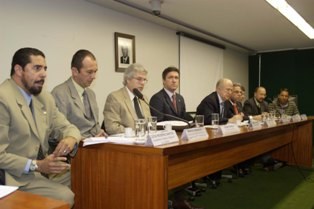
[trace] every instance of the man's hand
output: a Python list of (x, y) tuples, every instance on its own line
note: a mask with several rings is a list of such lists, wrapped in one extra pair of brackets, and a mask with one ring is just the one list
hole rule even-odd
[(49, 155), (44, 159), (42, 160), (37, 160), (38, 170), (39, 172), (49, 174), (56, 174), (61, 173), (65, 170), (68, 170), (70, 167), (70, 165), (64, 161), (68, 160), (67, 159), (66, 157), (57, 157), (53, 154)]
[(103, 129), (102, 130), (101, 128), (99, 133), (94, 136), (97, 137), (106, 137), (107, 139), (108, 135)]
[(58, 143), (58, 144), (54, 152), (53, 151), (54, 156), (58, 157), (63, 156), (65, 156), (70, 153), (73, 149), (76, 143), (76, 139), (72, 137), (67, 137), (63, 139)]

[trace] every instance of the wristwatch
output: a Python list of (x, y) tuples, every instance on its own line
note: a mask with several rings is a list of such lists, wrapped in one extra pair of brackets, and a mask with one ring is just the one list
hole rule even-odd
[(33, 172), (37, 170), (38, 168), (37, 161), (36, 160), (32, 160), (30, 166), (29, 170)]

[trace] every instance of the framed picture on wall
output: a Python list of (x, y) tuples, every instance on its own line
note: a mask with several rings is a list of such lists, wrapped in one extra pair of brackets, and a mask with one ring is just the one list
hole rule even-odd
[(114, 36), (115, 42), (115, 66), (116, 72), (124, 72), (127, 67), (131, 64), (135, 63), (136, 58), (135, 55), (135, 36), (121, 33), (115, 32)]

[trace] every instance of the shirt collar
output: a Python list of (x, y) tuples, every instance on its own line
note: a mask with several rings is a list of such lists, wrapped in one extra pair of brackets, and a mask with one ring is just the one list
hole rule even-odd
[(85, 90), (84, 88), (83, 88), (78, 84), (76, 82), (73, 78), (71, 78), (73, 82), (74, 86), (77, 91), (80, 97), (81, 96), (82, 98), (82, 95)]
[(176, 94), (175, 92), (172, 92), (165, 88), (164, 89), (168, 96), (172, 99), (172, 96)]
[(26, 101), (28, 105), (29, 106), (32, 99), (32, 95), (30, 95), (23, 90), (25, 89), (22, 89), (22, 88), (18, 86), (18, 88), (22, 94)]

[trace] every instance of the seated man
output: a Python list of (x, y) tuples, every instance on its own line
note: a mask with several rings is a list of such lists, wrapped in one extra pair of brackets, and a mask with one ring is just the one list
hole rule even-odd
[(91, 137), (96, 136), (105, 136), (105, 132), (100, 128), (99, 119), (99, 111), (94, 91), (91, 89), (89, 87), (95, 78), (96, 73), (98, 69), (97, 62), (95, 56), (90, 52), (86, 50), (79, 50), (74, 54), (71, 62), (71, 66), (72, 76), (68, 80), (61, 84), (57, 86), (52, 90), (52, 94), (55, 98), (56, 104), (60, 112), (62, 112), (72, 124), (76, 125), (79, 129), (83, 138)]
[[(56, 174), (63, 175), (71, 168), (66, 162), (66, 155), (72, 151), (81, 138), (79, 130), (73, 125), (69, 123), (62, 113), (60, 113), (56, 107), (53, 97), (47, 92), (42, 90), (47, 75), (46, 71), (47, 67), (44, 54), (40, 50), (32, 48), (21, 48), (13, 56), (11, 71), (11, 78), (3, 82), (0, 87), (0, 168), (4, 170), (5, 176), (5, 185), (18, 186), (20, 190), (68, 202), (71, 207), (74, 203), (74, 194), (68, 186), (70, 183), (70, 178), (54, 178), (50, 176), (48, 179), (46, 174)], [(48, 149), (48, 137), (52, 132), (57, 130), (64, 136), (59, 142), (53, 154), (47, 155)]]
[(236, 120), (241, 120), (243, 119), (241, 115), (233, 115), (230, 109), (231, 104), (230, 104), (229, 100), (231, 96), (233, 88), (233, 84), (231, 80), (223, 78), (218, 81), (216, 85), (216, 91), (213, 92), (203, 99), (199, 105), (198, 105), (196, 114), (200, 115), (204, 115), (204, 124), (208, 125), (211, 124), (211, 114), (214, 113), (218, 113), (219, 115), (219, 124), (225, 124), (229, 122), (236, 122)]
[(281, 88), (277, 98), (271, 103), (269, 104), (269, 108), (270, 112), (274, 111), (276, 115), (280, 115), (278, 116), (285, 115), (292, 116), (300, 113), (297, 106), (294, 101), (290, 101), (289, 98), (289, 90), (286, 88)]
[[(243, 118), (241, 114), (233, 115), (230, 109), (231, 104), (230, 104), (229, 100), (231, 96), (233, 88), (233, 84), (230, 79), (222, 78), (217, 82), (216, 86), (216, 90), (203, 99), (197, 108), (197, 112), (196, 114), (200, 115), (204, 115), (204, 124), (211, 124), (211, 113), (219, 113), (219, 124), (225, 124), (229, 122), (236, 122), (236, 120), (242, 120)], [(221, 178), (221, 170), (209, 176), (215, 186), (218, 185)]]
[(124, 74), (124, 79), (123, 81), (124, 87), (120, 89), (109, 94), (106, 101), (103, 113), (104, 114), (105, 128), (108, 134), (114, 134), (123, 133), (125, 128), (128, 127), (135, 128), (135, 124), (134, 120), (140, 118), (147, 118), (151, 116), (149, 106), (139, 99), (133, 94), (133, 89), (137, 89), (142, 92), (147, 81), (147, 72), (142, 65), (138, 64), (131, 64), (126, 70)]
[(157, 93), (153, 95), (150, 101), (150, 105), (159, 111), (159, 112), (151, 108), (151, 115), (156, 116), (158, 121), (176, 120), (175, 118), (164, 115), (160, 113), (163, 113), (189, 121), (194, 119), (186, 113), (184, 98), (180, 94), (176, 93), (176, 91), (179, 85), (179, 79), (180, 71), (175, 67), (169, 67), (164, 70), (162, 74), (163, 84), (164, 88)]
[[(265, 100), (266, 96), (266, 90), (264, 87), (260, 86), (255, 89), (254, 93), (254, 97), (251, 98), (245, 101), (243, 108), (243, 111), (246, 116), (252, 116), (254, 120), (262, 120), (262, 113), (265, 112), (269, 112), (268, 104)], [(267, 171), (276, 169), (282, 166), (283, 164), (273, 159), (270, 154), (265, 154), (260, 157), (261, 161), (265, 170)]]

